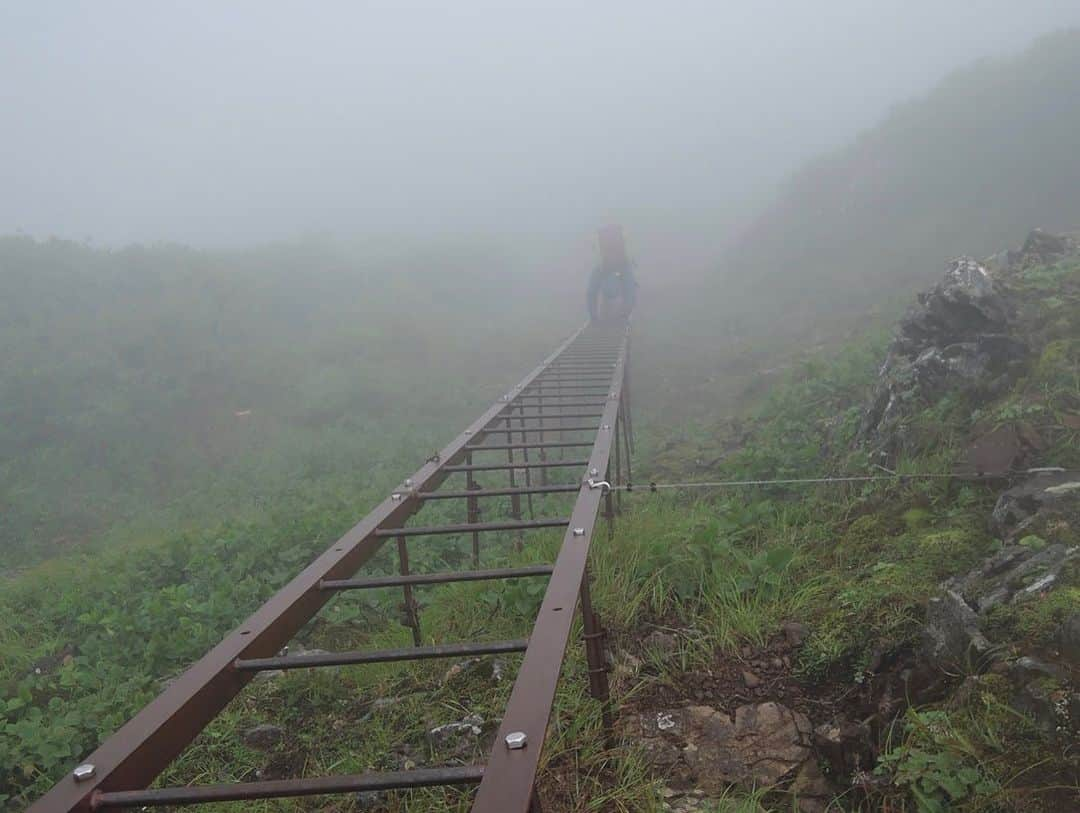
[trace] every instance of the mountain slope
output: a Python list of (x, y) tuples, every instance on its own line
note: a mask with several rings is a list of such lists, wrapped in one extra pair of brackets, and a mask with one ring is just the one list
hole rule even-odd
[(982, 61), (947, 78), (927, 96), (897, 107), (883, 122), (840, 151), (822, 157), (795, 175), (774, 202), (735, 244), (725, 261), (727, 283), (812, 306), (839, 298), (863, 305), (883, 289), (905, 290), (936, 275), (942, 258), (964, 253), (987, 254), (1005, 238), (1017, 243), (1033, 225), (1062, 230), (1080, 223), (1080, 158), (1073, 135), (1080, 126), (1080, 29), (1048, 35), (1014, 58)]

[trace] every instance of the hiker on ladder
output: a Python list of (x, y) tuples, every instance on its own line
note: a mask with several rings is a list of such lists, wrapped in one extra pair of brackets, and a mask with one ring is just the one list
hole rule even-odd
[(627, 318), (635, 305), (638, 284), (633, 274), (631, 264), (627, 257), (622, 229), (619, 225), (610, 225), (598, 230), (601, 263), (591, 272), (587, 293), (587, 306), (591, 322), (595, 324), (607, 324), (621, 322)]

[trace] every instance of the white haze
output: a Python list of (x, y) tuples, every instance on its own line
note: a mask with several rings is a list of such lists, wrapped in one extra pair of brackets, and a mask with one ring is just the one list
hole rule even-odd
[(668, 3), (338, 3), (216, 2), (7, 2), (0, 11), (0, 230), (106, 242), (170, 240), (203, 245), (237, 245), (323, 232), (351, 240), (374, 235), (499, 239), (524, 246), (559, 235), (576, 254), (598, 223), (615, 219), (667, 250), (708, 256), (789, 171), (813, 154), (848, 141), (898, 102), (928, 89), (948, 71), (980, 57), (1016, 51), (1041, 32), (1080, 21), (1080, 4), (1045, 0), (748, 2)]

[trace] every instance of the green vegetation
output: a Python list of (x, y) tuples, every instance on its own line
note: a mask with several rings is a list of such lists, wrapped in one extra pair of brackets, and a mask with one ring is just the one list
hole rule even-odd
[(1070, 770), (1068, 760), (1050, 745), (1051, 740), (1024, 715), (1011, 708), (1009, 701), (1011, 690), (1007, 679), (995, 674), (968, 678), (957, 698), (948, 708), (909, 710), (879, 763), (877, 774), (891, 777), (896, 785), (909, 792), (916, 813), (935, 813), (946, 810), (971, 811), (996, 810), (1054, 810), (1039, 799), (1040, 792), (1053, 791), (1052, 787), (1040, 787), (1041, 779), (1058, 772), (1067, 777)]
[[(210, 254), (169, 246), (105, 251), (67, 242), (0, 238), (0, 569), (25, 564), (94, 543), (138, 540), (182, 528), (203, 528), (227, 517), (266, 518), (268, 506), (298, 508), (327, 497), (350, 502), (357, 514), (404, 473), (405, 461), (425, 458), (549, 350), (552, 339), (574, 323), (520, 318), (523, 308), (542, 294), (520, 297), (495, 256), (449, 248), (440, 256), (404, 255), (362, 261), (332, 245), (279, 246), (244, 253)], [(466, 331), (457, 307), (478, 317)]]
[[(625, 631), (646, 623), (680, 631), (678, 657), (648, 662), (642, 681), (678, 688), (689, 672), (735, 658), (743, 645), (760, 646), (776, 634), (783, 619), (798, 619), (811, 629), (795, 668), (808, 683), (860, 682), (874, 658), (911, 649), (921, 633), (925, 605), (944, 578), (965, 572), (999, 547), (985, 528), (996, 494), (990, 486), (917, 479), (850, 485), (744, 488), (704, 496), (638, 497), (612, 548), (601, 548), (599, 572), (603, 611)], [(911, 710), (898, 722), (877, 770), (888, 781), (889, 808), (930, 813), (941, 810), (1054, 810), (1076, 798), (1075, 765), (1053, 737), (1011, 706), (1011, 689), (1004, 677), (983, 675), (964, 699)], [(1080, 302), (1080, 265), (1074, 261), (1027, 269), (1009, 282), (1023, 303), (1025, 329), (1039, 357), (1011, 390), (977, 410), (965, 399), (949, 395), (915, 415), (908, 456), (898, 462), (899, 473), (947, 472), (972, 436), (1006, 422), (1036, 426), (1043, 440), (1039, 464), (1076, 467), (1079, 359), (1072, 351)], [(880, 339), (845, 348), (828, 362), (792, 360), (786, 381), (774, 388), (741, 430), (741, 448), (731, 450), (731, 427), (723, 423), (717, 430), (717, 459), (703, 480), (791, 478), (866, 471), (864, 459), (851, 442), (882, 351)], [(1080, 605), (1080, 569), (1073, 560), (1047, 595), (992, 610), (989, 630), (997, 647), (1024, 651), (1052, 646), (1061, 622)], [(680, 458), (701, 458), (702, 448), (653, 438), (665, 468)], [(1075, 529), (1062, 522), (1053, 541), (1075, 544)], [(1041, 550), (1049, 541), (1030, 534), (1020, 544)], [(790, 802), (774, 795), (767, 809), (785, 810)], [(1066, 328), (1050, 318), (1065, 308), (1069, 314)], [(1041, 284), (1047, 277), (1056, 280), (1051, 297)], [(770, 561), (778, 566), (762, 579)]]
[[(614, 580), (606, 591), (620, 597), (614, 611), (621, 624), (631, 626), (635, 615), (652, 619), (676, 617), (680, 625), (705, 633), (694, 644), (706, 659), (718, 649), (733, 653), (741, 641), (763, 642), (785, 618), (803, 618), (814, 631), (802, 653), (800, 668), (809, 676), (822, 676), (838, 668), (857, 675), (874, 647), (900, 648), (913, 642), (919, 628), (922, 603), (935, 592), (941, 579), (975, 563), (993, 548), (984, 521), (994, 499), (988, 490), (965, 487), (952, 494), (943, 480), (738, 489), (687, 504), (683, 498), (636, 497), (635, 509), (617, 537), (609, 571), (601, 566), (598, 578)], [(716, 479), (771, 479), (859, 472), (857, 458), (850, 451), (861, 405), (875, 370), (873, 350), (861, 347), (842, 352), (833, 364), (803, 368), (773, 394), (761, 410), (747, 446), (719, 464)], [(904, 462), (903, 471), (938, 471), (948, 451), (937, 450)]]
[(978, 762), (978, 757), (964, 731), (958, 729), (948, 713), (941, 711), (910, 711), (909, 716), (909, 738), (904, 744), (886, 753), (879, 763), (878, 772), (892, 776), (895, 783), (908, 789), (915, 800), (920, 813), (937, 813), (976, 799), (984, 798), (998, 790), (998, 785)]
[[(522, 302), (493, 257), (448, 250), (435, 257), (396, 256), (372, 268), (331, 245), (284, 246), (238, 254), (205, 254), (174, 247), (102, 251), (67, 242), (6, 238), (0, 246), (0, 567), (10, 569), (0, 583), (0, 710), (0, 792), (17, 810), (160, 690), (160, 681), (178, 673), (305, 565), (400, 480), (550, 349), (551, 336), (567, 326), (519, 319)], [(329, 616), (344, 625), (386, 616), (393, 603), (384, 596), (376, 608), (355, 600), (334, 605)], [(469, 332), (456, 329), (457, 307), (465, 297), (478, 316)], [(421, 548), (413, 555), (418, 567), (454, 566), (452, 549), (440, 563)], [(427, 314), (422, 324), (407, 317), (414, 309)]]
[[(37, 383), (59, 380), (44, 423), (35, 424), (46, 389), (25, 402), (16, 416), (39, 430), (34, 443), (15, 430), (1, 436), (14, 463), (3, 468), (4, 501), (18, 509), (5, 531), (18, 544), (7, 561), (23, 563), (0, 592), (0, 797), (19, 810), (348, 527), (403, 474), (403, 460), (420, 461), (494, 396), (476, 374), (449, 366), (462, 354), (482, 357), (482, 375), (513, 381), (547, 345), (527, 335), (495, 354), (484, 348), (505, 323), (494, 319), (477, 335), (457, 335), (440, 323), (441, 337), (402, 333), (380, 298), (358, 304), (331, 287), (342, 313), (318, 308), (328, 327), (266, 327), (256, 314), (214, 393), (224, 412), (206, 446), (190, 448), (198, 433), (175, 404), (192, 404), (191, 359), (225, 353), (228, 342), (169, 360), (170, 341), (139, 378), (113, 355), (86, 380), (64, 353), (9, 352), (4, 391), (15, 393), (37, 365), (57, 365)], [(997, 545), (984, 529), (995, 494), (988, 486), (916, 480), (626, 495), (614, 538), (595, 540), (594, 599), (617, 647), (633, 648), (647, 626), (677, 631), (674, 654), (651, 653), (636, 677), (619, 679), (619, 701), (628, 704), (660, 686), (678, 690), (687, 674), (768, 642), (786, 619), (805, 623), (810, 632), (792, 665), (792, 676), (809, 686), (860, 683), (877, 655), (909, 651), (919, 634), (924, 605), (941, 579), (972, 567)], [(291, 775), (320, 775), (481, 758), (482, 752), (443, 750), (427, 738), (430, 728), (479, 714), (481, 732), (491, 733), (512, 683), (487, 664), (417, 663), (287, 674), (253, 683), (168, 771), (162, 782), (214, 782)], [(884, 353), (884, 335), (873, 330), (841, 351), (816, 349), (782, 359), (785, 371), (738, 421), (701, 419), (707, 442), (677, 426), (667, 434), (656, 412), (639, 412), (638, 478), (769, 479), (867, 472), (854, 440), (862, 406)], [(897, 723), (880, 768), (898, 809), (1045, 809), (1041, 787), (1059, 788), (1067, 765), (1045, 733), (1010, 708), (999, 681), (988, 675), (964, 704), (912, 709)], [(899, 472), (944, 472), (976, 426), (1038, 420), (1046, 462), (1073, 465), (1077, 435), (1066, 420), (1080, 404), (1075, 344), (1050, 315), (1075, 304), (1080, 268), (1027, 270), (1014, 284), (1035, 292), (1049, 274), (1057, 284), (1024, 318), (1046, 328), (1030, 375), (977, 414), (956, 398), (927, 406)], [(596, 706), (588, 697), (581, 647), (570, 651), (543, 766), (543, 790), (553, 810), (660, 811), (660, 787), (632, 742), (606, 747)], [(432, 642), (523, 636), (540, 595), (536, 582), (465, 584), (419, 590), (424, 638)], [(328, 649), (404, 645), (408, 631), (395, 623), (399, 592), (341, 596), (298, 636), (299, 645)], [(1045, 600), (1010, 607), (994, 616), (995, 642), (1046, 641), (1080, 595), (1075, 567)], [(484, 541), (485, 566), (551, 561), (559, 538), (540, 533), (519, 553), (505, 536)], [(467, 809), (467, 794), (442, 790), (385, 799), (385, 809)], [(788, 810), (792, 798), (762, 789), (713, 801), (716, 811)], [(71, 306), (69, 347), (88, 348), (87, 364), (100, 364), (109, 342)], [(467, 559), (465, 547), (417, 544), (411, 553), (417, 570), (451, 569)], [(84, 543), (49, 557), (51, 535), (81, 516), (70, 507), (97, 506)], [(105, 473), (79, 490), (92, 438), (100, 436), (130, 453), (100, 457)], [(266, 750), (246, 743), (241, 732), (261, 723), (280, 725), (288, 734)], [(112, 264), (88, 249), (62, 244), (36, 247), (45, 266), (59, 255)], [(229, 440), (235, 411), (267, 412), (267, 425), (244, 424), (247, 440)], [(56, 515), (28, 514), (18, 495), (37, 492)], [(75, 284), (71, 269), (33, 300), (42, 304)], [(366, 346), (386, 355), (353, 357), (362, 314)], [(214, 321), (175, 343), (211, 341)], [(170, 430), (148, 454), (140, 444), (164, 428)], [(253, 809), (293, 810), (296, 802), (264, 802)], [(375, 573), (394, 569), (385, 551), (371, 565)], [(168, 474), (155, 481), (144, 476), (159, 459)], [(499, 669), (512, 676), (517, 659), (505, 658)], [(86, 396), (63, 394), (79, 380)]]

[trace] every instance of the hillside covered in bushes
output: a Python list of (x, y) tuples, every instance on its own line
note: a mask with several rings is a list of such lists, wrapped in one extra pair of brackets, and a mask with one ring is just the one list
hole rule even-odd
[(909, 291), (913, 285), (928, 285), (942, 259), (963, 254), (990, 255), (1005, 242), (1020, 241), (1033, 225), (1055, 230), (1073, 228), (1080, 220), (1080, 159), (1070, 137), (1080, 122), (1080, 31), (1072, 30), (1045, 36), (1014, 57), (982, 60), (947, 77), (928, 95), (898, 105), (889, 116), (845, 147), (817, 159), (799, 171), (727, 254), (721, 268), (724, 285), (747, 294), (766, 289), (776, 305), (816, 310), (848, 301), (862, 308), (877, 301), (881, 291)]

